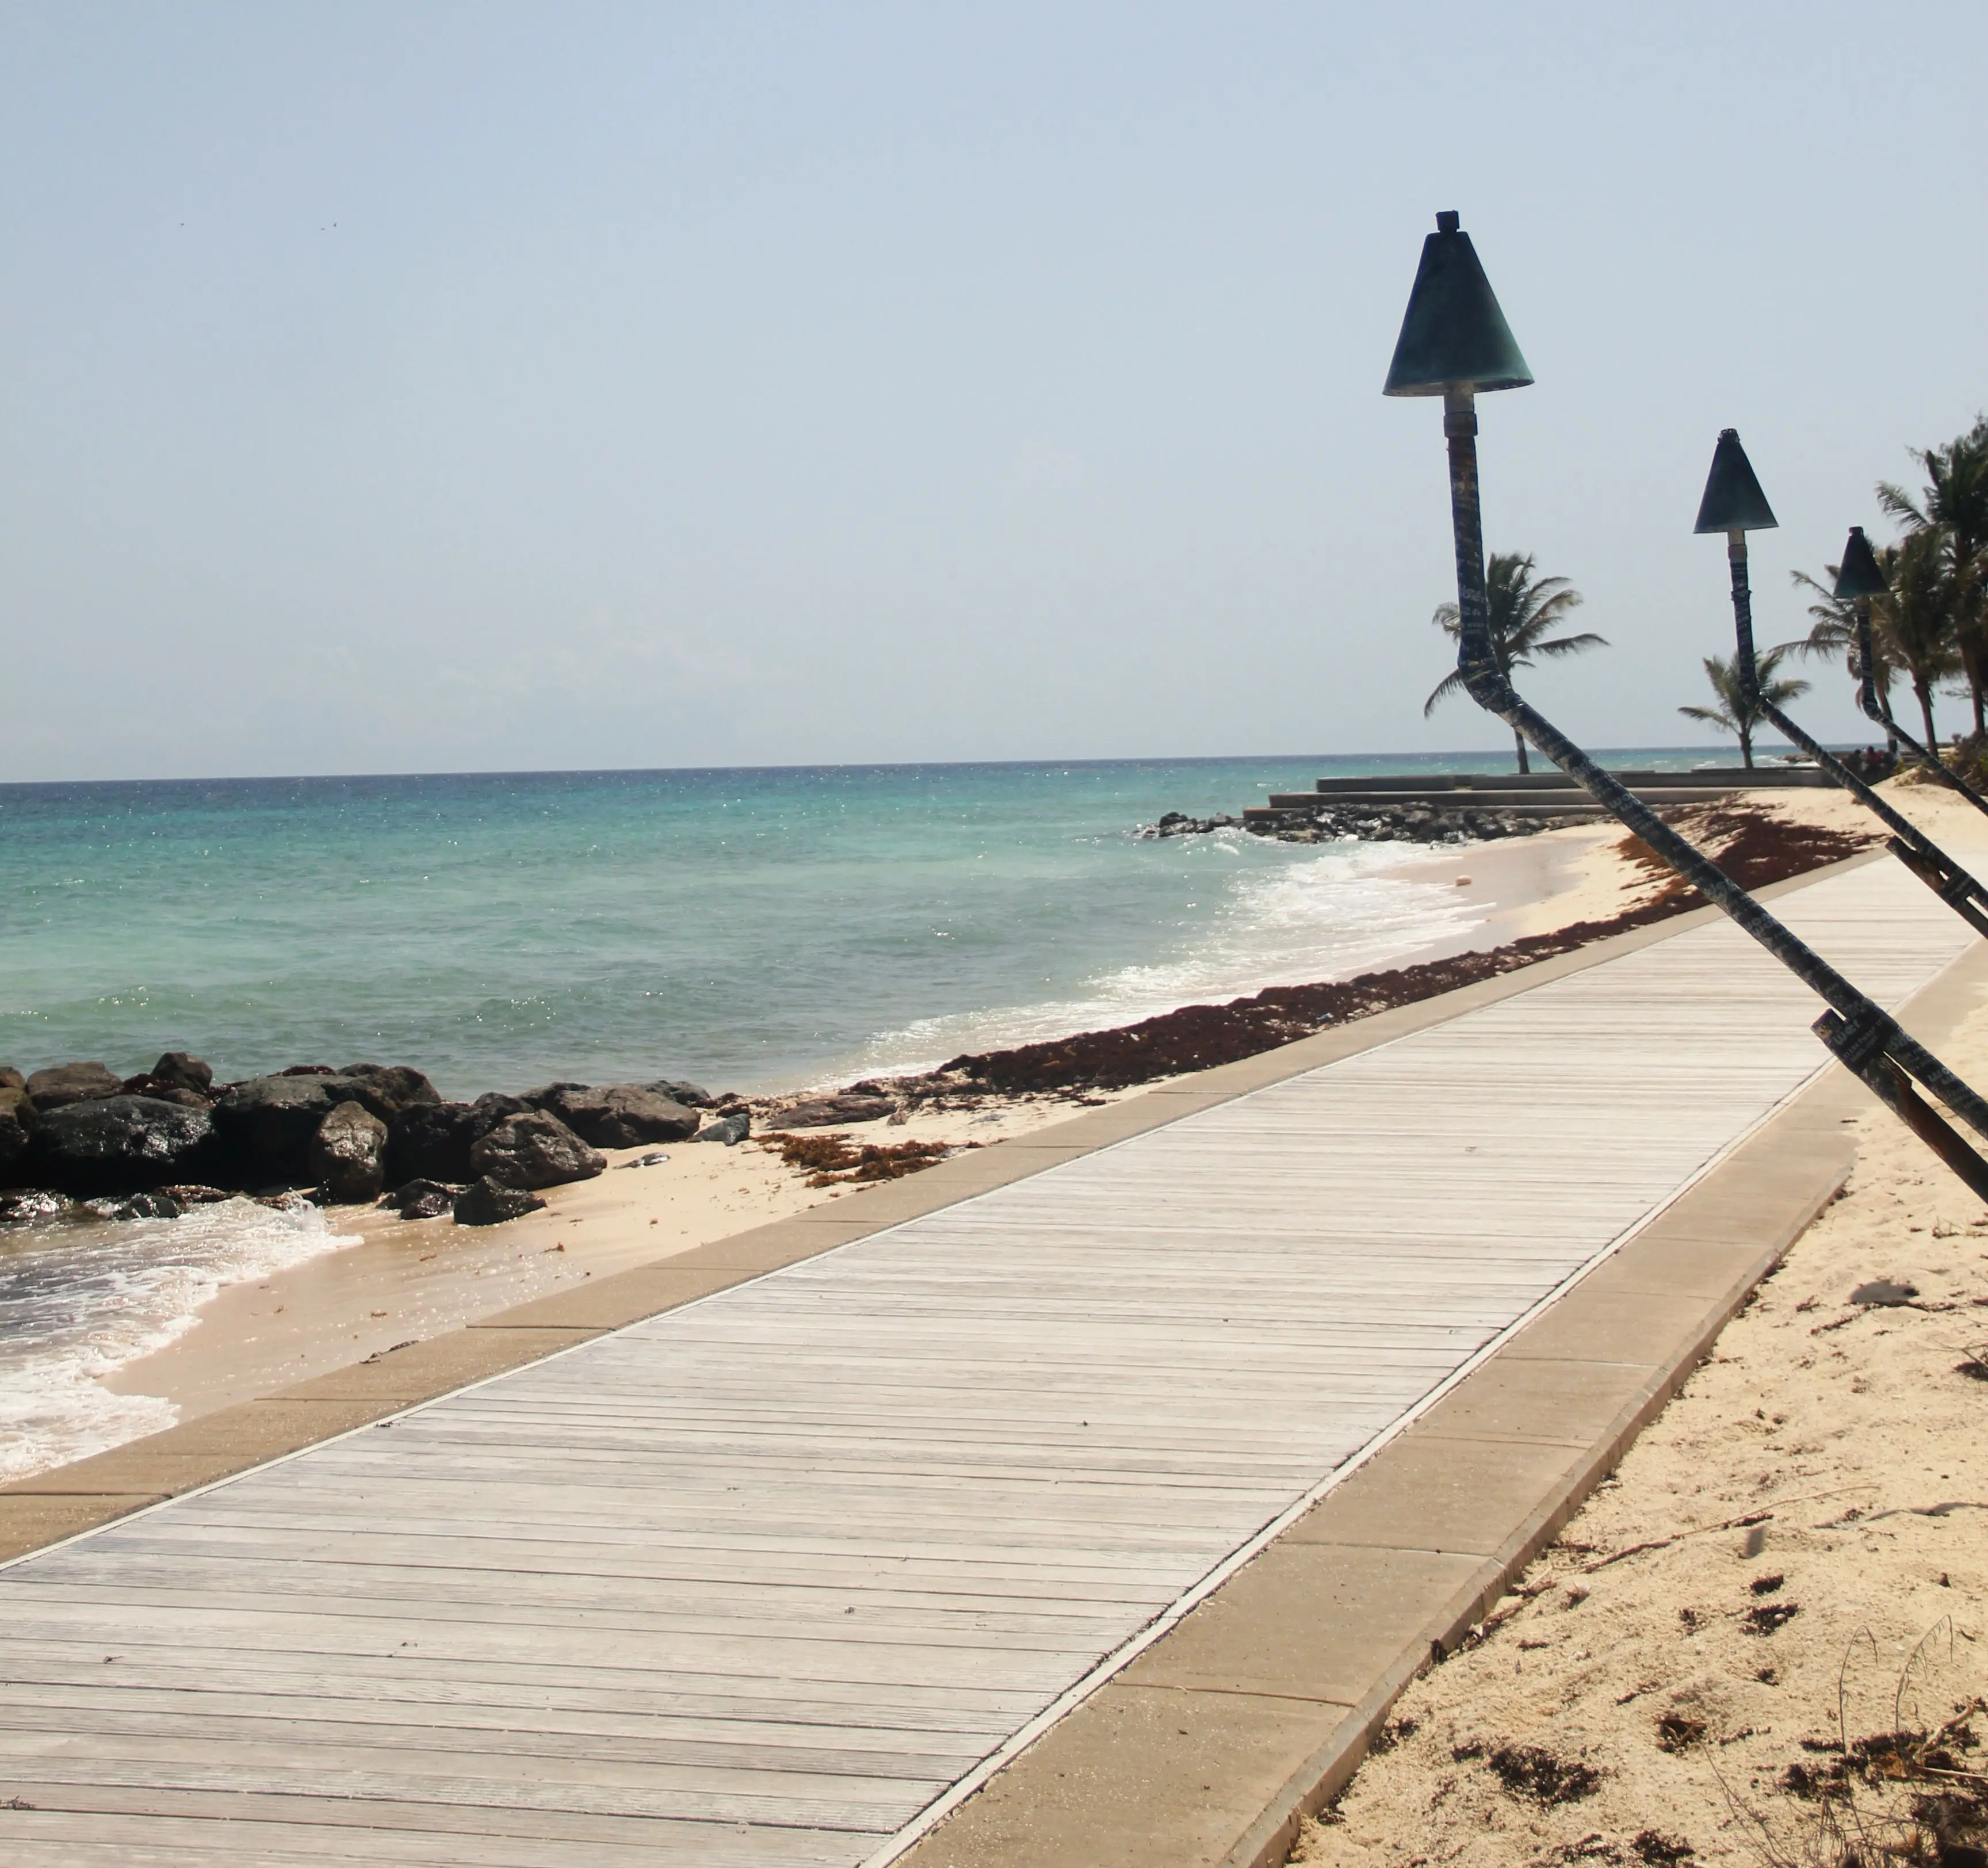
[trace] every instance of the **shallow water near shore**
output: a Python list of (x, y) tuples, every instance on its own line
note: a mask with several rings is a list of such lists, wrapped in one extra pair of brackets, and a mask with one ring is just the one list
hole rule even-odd
[(1194, 999), (1366, 966), (1443, 932), (1454, 912), (1438, 892), (1401, 891), (1374, 881), (1401, 847), (1290, 846), (1241, 835), (1139, 841), (1134, 829), (1168, 810), (1232, 814), (1324, 775), (1456, 769), (1452, 756), (212, 781), (0, 787), (0, 1060), (24, 1068), (85, 1057), (134, 1074), (169, 1047), (195, 1051), (225, 1080), (299, 1062), (408, 1061), (457, 1097), (566, 1077), (600, 1081), (680, 1074), (745, 1092), (938, 1061), (956, 1041), (984, 1047), (1043, 1035), (1050, 1025), (1132, 1019)]
[[(1389, 873), (1427, 855), (1419, 845), (1285, 845), (1237, 833), (1143, 841), (1133, 833), (1167, 810), (1231, 814), (1321, 777), (1508, 767), (1483, 755), (184, 782), (0, 787), (0, 1059), (24, 1069), (82, 1058), (134, 1074), (169, 1048), (196, 1051), (225, 1080), (300, 1062), (411, 1062), (453, 1097), (567, 1078), (607, 1082), (670, 1074), (746, 1092), (923, 1068), (953, 1055), (1125, 1023), (1185, 1003), (1352, 974), (1470, 933), (1482, 915), (1443, 887)], [(178, 1220), (23, 1228), (0, 1239), (0, 1478), (42, 1469), (171, 1423), (166, 1403), (106, 1393), (95, 1379), (170, 1342), (221, 1284), (269, 1273), (340, 1244), (318, 1214), (286, 1215), (236, 1200)], [(1620, 762), (1686, 766), (1705, 754), (1636, 753)]]
[(271, 1274), (349, 1241), (330, 1230), (323, 1212), (305, 1205), (279, 1210), (240, 1199), (195, 1208), (181, 1220), (108, 1222), (73, 1220), (0, 1230), (0, 1483), (81, 1457), (173, 1423), (175, 1409), (154, 1396), (113, 1395), (95, 1379), (161, 1348), (192, 1325), (197, 1309), (225, 1284)]

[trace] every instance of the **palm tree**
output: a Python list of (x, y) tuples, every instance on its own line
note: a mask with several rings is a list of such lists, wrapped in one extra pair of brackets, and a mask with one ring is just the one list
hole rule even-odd
[[(1777, 651), (1804, 657), (1841, 658), (1854, 674), (1857, 600), (1836, 597), (1832, 589), (1841, 567), (1831, 563), (1824, 567), (1827, 582), (1820, 581), (1798, 570), (1790, 574), (1796, 587), (1810, 592), (1816, 599), (1807, 609), (1813, 622), (1807, 636), (1779, 645)], [(1886, 632), (1874, 621), (1872, 680), (1875, 691), (1888, 707), (1895, 658), (1888, 655)], [(1894, 758), (1898, 748), (1895, 736), (1887, 729), (1888, 745)]]
[[(1591, 631), (1555, 637), (1551, 634), (1584, 599), (1565, 577), (1534, 578), (1535, 560), (1531, 553), (1493, 553), (1487, 567), (1486, 581), (1492, 656), (1499, 672), (1508, 676), (1514, 668), (1533, 666), (1535, 656), (1560, 658), (1607, 645), (1605, 638)], [(1452, 671), (1430, 694), (1424, 708), (1426, 719), (1443, 698), (1464, 688), (1461, 671)], [(1457, 604), (1447, 603), (1437, 607), (1431, 620), (1455, 640), (1461, 635), (1461, 624)], [(1530, 772), (1525, 739), (1514, 729), (1518, 770), (1521, 774)]]
[(1912, 456), (1928, 476), (1925, 489), (1917, 501), (1896, 485), (1881, 482), (1876, 488), (1879, 503), (1910, 536), (1928, 531), (1938, 536), (1947, 562), (1947, 589), (1959, 659), (1968, 684), (1976, 736), (1988, 733), (1988, 708), (1984, 708), (1984, 683), (1988, 682), (1988, 417), (1983, 417), (1969, 431), (1945, 446), (1912, 450)]
[(1760, 700), (1777, 707), (1808, 691), (1810, 684), (1804, 679), (1777, 676), (1779, 665), (1790, 649), (1784, 644), (1756, 657), (1758, 699), (1750, 699), (1742, 692), (1736, 656), (1730, 660), (1716, 656), (1703, 658), (1704, 671), (1717, 699), (1714, 706), (1683, 706), (1678, 711), (1682, 715), (1738, 736), (1745, 767), (1753, 767), (1752, 738), (1760, 716)]
[(1961, 667), (1960, 646), (1955, 627), (1956, 571), (1941, 529), (1928, 526), (1908, 533), (1898, 544), (1880, 548), (1875, 555), (1892, 587), (1887, 594), (1871, 599), (1874, 639), (1881, 664), (1888, 659), (1907, 676), (1921, 708), (1926, 746), (1936, 753), (1938, 744), (1931, 698), (1937, 684)]

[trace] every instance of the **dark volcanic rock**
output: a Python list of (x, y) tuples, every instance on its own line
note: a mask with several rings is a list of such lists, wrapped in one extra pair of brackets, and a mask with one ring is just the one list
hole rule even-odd
[(688, 1081), (658, 1079), (645, 1082), (637, 1086), (664, 1098), (692, 1108), (704, 1108), (713, 1105), (714, 1098), (702, 1086)]
[(0, 1193), (0, 1224), (25, 1223), (54, 1218), (65, 1210), (69, 1203), (62, 1195), (46, 1189), (31, 1188)]
[(555, 1102), (570, 1095), (587, 1094), (593, 1086), (577, 1081), (559, 1080), (523, 1092), (516, 1099), (529, 1109), (546, 1109)]
[[(1584, 821), (1580, 815), (1534, 817), (1506, 809), (1454, 804), (1439, 806), (1415, 802), (1345, 806), (1326, 803), (1277, 812), (1249, 820), (1243, 826), (1250, 834), (1274, 840), (1314, 844), (1350, 838), (1368, 841), (1404, 841), (1432, 844), (1449, 844), (1530, 835)], [(1188, 834), (1202, 827), (1189, 819), (1174, 830), (1144, 826), (1139, 834)]]
[(509, 1117), (478, 1141), (471, 1149), (471, 1165), (478, 1175), (503, 1186), (530, 1189), (570, 1183), (597, 1176), (607, 1167), (604, 1157), (586, 1143), (555, 1115), (539, 1110)]
[(1176, 810), (1164, 814), (1156, 823), (1140, 825), (1134, 834), (1140, 839), (1165, 838), (1184, 835), (1209, 834), (1219, 829), (1242, 827), (1244, 820), (1229, 814), (1219, 814), (1205, 819), (1198, 819)]
[(326, 1115), (309, 1145), (306, 1164), (330, 1203), (339, 1205), (369, 1203), (378, 1198), (384, 1185), (384, 1160), (388, 1139), (388, 1125), (354, 1101), (339, 1104)]
[(462, 1182), (472, 1178), (468, 1162), (469, 1150), (481, 1133), (471, 1105), (462, 1103), (442, 1102), (409, 1108), (391, 1127), (385, 1162), (385, 1183), (394, 1188), (415, 1183)]
[(450, 1102), (418, 1103), (408, 1107), (391, 1125), (385, 1165), (387, 1186), (397, 1187), (417, 1179), (458, 1185), (476, 1177), (470, 1162), (470, 1151), (475, 1142), (509, 1115), (528, 1112), (531, 1106), (520, 1098), (492, 1093), (478, 1098), (474, 1104)]
[(160, 1058), (149, 1074), (154, 1082), (171, 1085), (211, 1099), (213, 1087), (213, 1071), (207, 1062), (185, 1051), (168, 1051)]
[(35, 1071), (26, 1081), (25, 1088), (39, 1110), (49, 1110), (82, 1101), (105, 1098), (119, 1095), (122, 1082), (100, 1061), (70, 1063)]
[(89, 1210), (105, 1220), (126, 1220), (140, 1219), (176, 1219), (183, 1216), (186, 1208), (177, 1200), (161, 1190), (120, 1196), (102, 1196), (84, 1203)]
[(691, 1139), (696, 1142), (717, 1143), (732, 1147), (745, 1140), (750, 1132), (750, 1112), (739, 1109), (714, 1120), (698, 1130)]
[(774, 1118), (776, 1126), (788, 1129), (837, 1125), (882, 1119), (895, 1112), (895, 1102), (888, 1097), (847, 1094), (806, 1101), (777, 1113)]
[(0, 1066), (0, 1089), (13, 1089), (25, 1091), (26, 1080), (23, 1074), (12, 1066)]
[(39, 1120), (35, 1105), (22, 1088), (9, 1086), (0, 1088), (0, 1185), (11, 1184), (25, 1169), (29, 1156), (34, 1131)]
[(492, 1226), (543, 1209), (547, 1203), (526, 1190), (500, 1183), (485, 1176), (470, 1185), (454, 1200), (453, 1213), (456, 1223), (468, 1226)]
[(215, 1149), (213, 1123), (206, 1112), (154, 1099), (121, 1095), (77, 1102), (42, 1113), (35, 1133), (33, 1155), (38, 1179), (76, 1195), (119, 1193), (152, 1189), (169, 1181), (198, 1179), (209, 1164)]
[(258, 1187), (279, 1182), (303, 1183), (309, 1178), (307, 1159), (309, 1142), (324, 1118), (340, 1101), (354, 1100), (327, 1088), (337, 1080), (328, 1076), (286, 1074), (251, 1079), (232, 1086), (215, 1105), (211, 1118), (230, 1156), (233, 1172), (245, 1185)]
[(325, 1118), (340, 1104), (352, 1101), (390, 1127), (403, 1112), (434, 1101), (432, 1088), (421, 1073), (399, 1067), (359, 1066), (360, 1074), (324, 1071), (320, 1066), (300, 1066), (277, 1074), (250, 1079), (232, 1086), (214, 1107), (214, 1121), (243, 1184), (259, 1186), (276, 1182), (306, 1183), (312, 1178), (307, 1158), (309, 1143)]
[(362, 1101), (369, 1111), (390, 1125), (401, 1114), (416, 1106), (437, 1106), (442, 1100), (426, 1075), (410, 1066), (386, 1066), (366, 1063), (350, 1064), (338, 1074), (346, 1078), (359, 1080), (368, 1086), (372, 1095)]
[(451, 1213), (457, 1197), (457, 1189), (430, 1179), (421, 1179), (408, 1182), (389, 1196), (389, 1203), (395, 1206), (403, 1219), (412, 1220), (438, 1217)]
[(172, 1080), (161, 1078), (150, 1072), (124, 1080), (120, 1087), (120, 1095), (142, 1096), (203, 1110), (212, 1108), (213, 1098)]
[(700, 1120), (693, 1109), (642, 1086), (629, 1085), (597, 1088), (574, 1084), (557, 1084), (529, 1094), (525, 1099), (535, 1108), (555, 1116), (586, 1142), (597, 1147), (622, 1148), (686, 1139), (695, 1134)]

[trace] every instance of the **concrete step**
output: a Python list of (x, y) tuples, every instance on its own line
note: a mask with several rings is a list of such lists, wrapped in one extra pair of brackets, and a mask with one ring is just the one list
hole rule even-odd
[[(1546, 791), (1577, 790), (1572, 780), (1557, 771), (1527, 774), (1439, 773), (1319, 779), (1314, 788), (1322, 795), (1357, 793), (1418, 794), (1459, 790)], [(1826, 786), (1830, 781), (1818, 769), (1807, 767), (1760, 767), (1750, 771), (1735, 766), (1689, 772), (1615, 771), (1611, 775), (1636, 791), (1651, 786), (1681, 790), (1770, 789)]]
[[(1476, 803), (1441, 805), (1437, 807), (1452, 810), (1495, 809), (1501, 814), (1520, 818), (1538, 818), (1557, 821), (1604, 817), (1606, 814), (1598, 805), (1584, 797), (1549, 804), (1531, 802), (1520, 804), (1489, 806)], [(1269, 807), (1246, 808), (1242, 814), (1246, 823), (1285, 819), (1298, 810), (1309, 809), (1319, 801), (1307, 797), (1303, 804), (1279, 806), (1274, 802)], [(1398, 798), (1366, 800), (1347, 806), (1336, 799), (1330, 801), (1334, 808), (1374, 809), (1399, 807), (1404, 801)]]
[[(1360, 810), (1395, 809), (1417, 806), (1444, 810), (1496, 809), (1552, 814), (1600, 808), (1585, 792), (1552, 794), (1486, 790), (1422, 795), (1395, 793), (1283, 794), (1270, 794), (1264, 807), (1272, 810), (1300, 810), (1322, 808)], [(1700, 788), (1685, 790), (1638, 787), (1635, 794), (1647, 803), (1661, 807), (1699, 804), (1728, 794)]]

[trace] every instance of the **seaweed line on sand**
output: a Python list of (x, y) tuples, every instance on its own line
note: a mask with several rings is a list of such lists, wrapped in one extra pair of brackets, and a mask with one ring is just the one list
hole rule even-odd
[[(1696, 892), (1669, 872), (1632, 837), (1617, 846), (1621, 854), (1663, 884), (1654, 896), (1608, 919), (1580, 922), (1493, 948), (1335, 982), (1273, 987), (1219, 1005), (1191, 1005), (1129, 1025), (1007, 1049), (957, 1057), (932, 1072), (891, 1080), (879, 1087), (914, 1104), (987, 1095), (1115, 1090), (1249, 1058), (1337, 1025), (1510, 973), (1613, 936), (1662, 921), (1699, 905)], [(1704, 804), (1671, 814), (1738, 882), (1753, 889), (1844, 859), (1868, 847), (1872, 838), (1722, 806)]]

